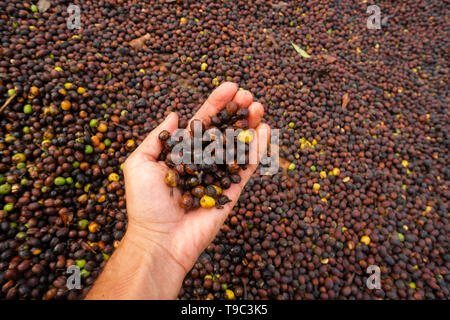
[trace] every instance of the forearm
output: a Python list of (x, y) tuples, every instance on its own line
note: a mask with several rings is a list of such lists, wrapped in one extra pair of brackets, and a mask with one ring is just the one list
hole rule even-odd
[(104, 269), (85, 299), (106, 299), (176, 299), (185, 274), (184, 270), (174, 261), (170, 258), (164, 249), (152, 243), (144, 242), (139, 239), (135, 239), (127, 233), (106, 265)]

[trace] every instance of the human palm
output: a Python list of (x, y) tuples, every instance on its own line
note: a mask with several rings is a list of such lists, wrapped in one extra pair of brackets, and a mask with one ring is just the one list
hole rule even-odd
[[(157, 160), (163, 146), (157, 135), (164, 129), (171, 133), (178, 128), (178, 116), (172, 112), (157, 128), (152, 131), (134, 152), (130, 155), (125, 164), (124, 169), (128, 216), (129, 220), (127, 233), (132, 232), (139, 241), (151, 243), (159, 247), (185, 271), (189, 271), (204, 248), (212, 241), (236, 202), (243, 188), (256, 168), (257, 164), (249, 165), (247, 169), (240, 172), (241, 182), (233, 185), (223, 193), (232, 200), (220, 209), (216, 208), (207, 209), (201, 208), (187, 212), (179, 206), (180, 191), (175, 188), (172, 196), (169, 188), (163, 181), (168, 168), (163, 162)], [(240, 108), (245, 107), (249, 109), (249, 127), (256, 129), (256, 142), (259, 157), (263, 153), (267, 146), (270, 129), (267, 125), (260, 123), (264, 112), (262, 105), (253, 101), (251, 93), (244, 90), (239, 90), (234, 83), (224, 83), (214, 91), (192, 119), (201, 119), (205, 124), (209, 124), (209, 117), (216, 114), (222, 110), (229, 101), (236, 101)]]

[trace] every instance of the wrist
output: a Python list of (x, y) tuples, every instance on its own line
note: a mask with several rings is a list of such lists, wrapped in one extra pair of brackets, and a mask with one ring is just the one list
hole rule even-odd
[[(127, 259), (132, 260), (137, 259), (138, 263), (135, 267), (136, 271), (134, 275), (141, 284), (136, 284), (137, 287), (142, 287), (143, 297), (148, 297), (148, 299), (176, 299), (187, 271), (172, 257), (169, 251), (157, 242), (147, 237), (141, 237), (131, 226), (127, 231), (123, 239), (121, 251), (127, 254)], [(134, 258), (139, 256), (141, 258)]]
[(111, 257), (102, 273), (87, 298), (90, 299), (175, 299), (177, 296), (185, 276), (185, 271), (182, 266), (178, 264), (162, 246), (146, 237), (141, 236), (141, 234), (130, 225), (127, 231), (119, 246)]

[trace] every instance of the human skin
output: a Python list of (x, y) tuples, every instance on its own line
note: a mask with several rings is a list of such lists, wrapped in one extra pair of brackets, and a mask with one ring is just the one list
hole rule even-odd
[[(232, 200), (221, 209), (214, 208), (208, 209), (200, 208), (186, 213), (179, 205), (180, 191), (175, 188), (171, 197), (170, 189), (163, 181), (168, 168), (163, 162), (157, 160), (163, 146), (157, 135), (163, 130), (171, 132), (177, 129), (178, 119), (176, 113), (170, 113), (164, 121), (150, 133), (134, 152), (129, 156), (124, 165), (124, 173), (128, 220), (128, 228), (118, 247), (107, 263), (103, 271), (85, 299), (176, 299), (185, 276), (195, 263), (201, 253), (215, 237), (237, 201), (242, 190), (258, 164), (252, 164), (240, 171), (241, 181), (223, 192)], [(266, 149), (270, 133), (269, 125), (261, 123), (264, 110), (261, 104), (253, 101), (251, 93), (245, 90), (239, 90), (235, 83), (226, 82), (213, 91), (207, 100), (193, 117), (209, 124), (209, 117), (221, 111), (227, 103), (233, 100), (241, 107), (249, 107), (249, 125), (256, 130), (255, 144), (258, 148), (258, 161)]]

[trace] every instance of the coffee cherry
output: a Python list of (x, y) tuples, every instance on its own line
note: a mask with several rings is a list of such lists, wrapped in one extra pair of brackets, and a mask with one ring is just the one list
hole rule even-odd
[(160, 132), (158, 136), (158, 138), (162, 141), (166, 141), (168, 138), (169, 140), (170, 134), (167, 130), (164, 130)]
[(221, 205), (225, 205), (227, 203), (232, 201), (227, 197), (228, 196), (223, 195), (222, 194), (219, 198), (218, 203)]
[(228, 189), (231, 185), (231, 179), (228, 177), (224, 177), (220, 180), (220, 184), (222, 188), (223, 189)]
[(166, 173), (165, 179), (164, 181), (169, 187), (173, 188), (177, 186), (178, 176), (178, 175), (175, 170), (169, 169)]
[(247, 144), (251, 142), (253, 139), (253, 133), (249, 130), (242, 130), (238, 135), (238, 140), (242, 142)]
[(241, 178), (240, 175), (236, 174), (232, 174), (230, 177), (231, 182), (235, 184), (237, 184), (241, 182)]
[(180, 200), (180, 206), (186, 210), (188, 210), (192, 208), (193, 206), (193, 198), (191, 194), (187, 193), (186, 193), (184, 194), (183, 194)]
[(204, 187), (200, 185), (195, 187), (191, 190), (192, 195), (197, 198), (200, 198), (204, 196), (205, 194), (205, 187)]
[(181, 129), (185, 129), (187, 127), (188, 121), (184, 118), (180, 118), (178, 121), (178, 128)]
[(239, 119), (243, 119), (247, 118), (249, 114), (249, 110), (246, 108), (242, 108), (238, 110), (237, 109), (236, 115)]
[(248, 120), (246, 119), (243, 119), (236, 121), (234, 125), (234, 128), (237, 129), (248, 129)]
[(200, 203), (201, 207), (206, 208), (211, 208), (215, 206), (215, 202), (214, 198), (211, 197), (206, 195), (200, 199)]
[(207, 186), (205, 190), (206, 195), (210, 196), (211, 197), (215, 198), (219, 197), (222, 193), (222, 188), (221, 188), (216, 185), (209, 185), (211, 186)]
[(228, 110), (222, 110), (219, 114), (218, 116), (220, 119), (222, 123), (224, 123), (228, 122), (231, 118), (231, 117), (227, 111)]
[(189, 188), (192, 188), (199, 185), (200, 183), (200, 181), (198, 177), (196, 176), (190, 176), (186, 178), (185, 182), (185, 186)]
[(212, 116), (211, 118), (210, 116), (210, 121), (212, 126), (216, 126), (217, 127), (221, 125), (221, 123), (222, 123), (220, 118), (216, 116)]
[(228, 103), (227, 104), (225, 108), (229, 116), (233, 116), (236, 112), (238, 110), (238, 106), (236, 102), (232, 101)]

